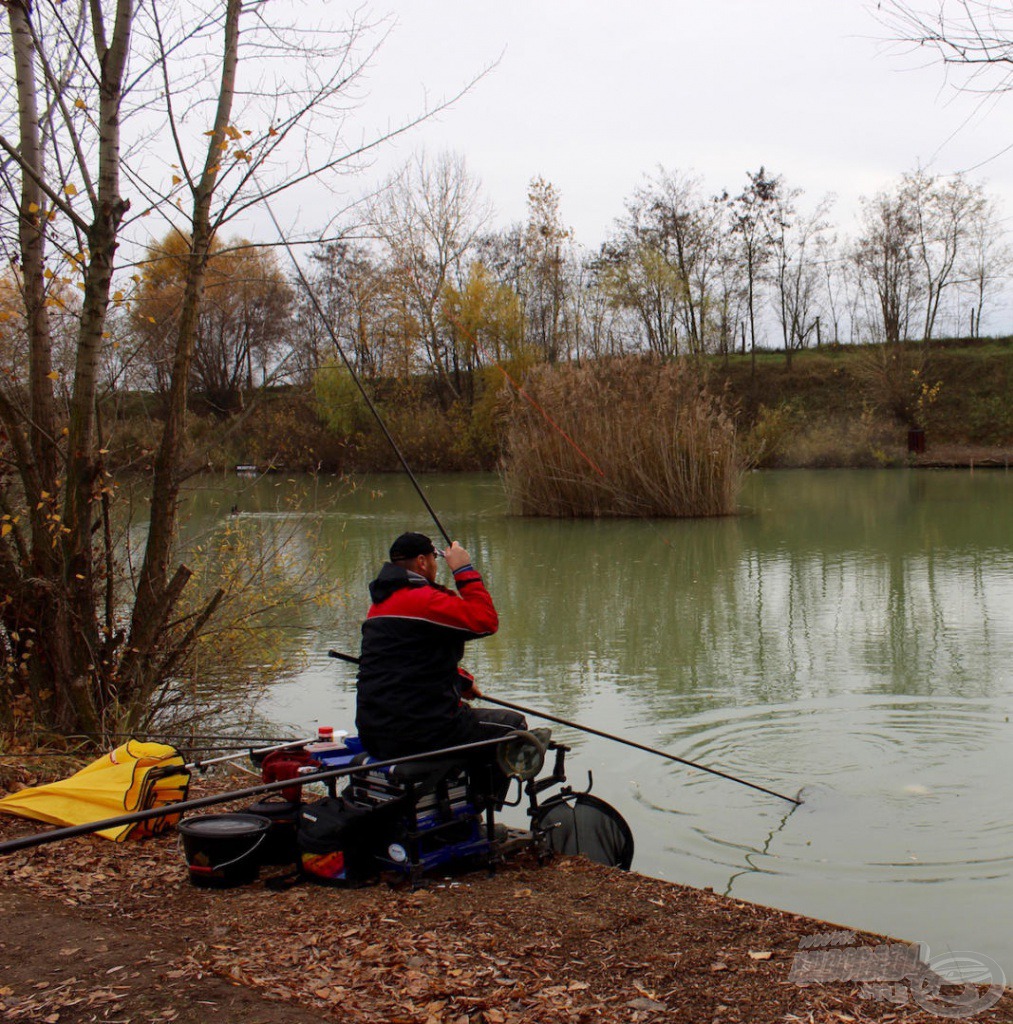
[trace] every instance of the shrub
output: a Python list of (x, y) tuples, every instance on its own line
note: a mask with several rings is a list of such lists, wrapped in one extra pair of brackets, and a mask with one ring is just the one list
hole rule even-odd
[(777, 455), (768, 465), (787, 468), (879, 468), (891, 465), (902, 465), (906, 458), (906, 448), (903, 443), (902, 430), (891, 420), (866, 407), (858, 416), (838, 415), (808, 420), (795, 432), (785, 437), (779, 447)]
[(742, 443), (747, 462), (761, 468), (768, 468), (779, 465), (785, 450), (803, 429), (806, 419), (800, 400), (796, 398), (780, 403), (772, 408), (760, 404), (755, 421)]
[(513, 392), (508, 400), (504, 482), (512, 510), (518, 514), (563, 517), (633, 516), (681, 517), (732, 514), (744, 467), (737, 445), (735, 427), (722, 399), (710, 392), (697, 372), (685, 363), (666, 363), (636, 358), (598, 362), (586, 366), (539, 367), (528, 375), (523, 386), (526, 397)]

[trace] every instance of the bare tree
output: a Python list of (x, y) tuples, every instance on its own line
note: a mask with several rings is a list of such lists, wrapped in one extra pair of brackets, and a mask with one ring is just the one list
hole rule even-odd
[[(231, 220), (269, 196), (340, 168), (390, 132), (347, 147), (340, 130), (350, 113), (349, 93), (374, 49), (360, 21), (335, 34), (268, 23), (273, 7), (258, 0), (138, 5), (128, 0), (3, 0), (11, 31), (3, 54), (11, 71), (0, 95), (0, 220), (17, 244), (7, 255), (17, 270), (26, 345), (26, 380), (0, 378), (0, 421), (7, 439), (0, 487), (0, 714), (20, 705), (45, 728), (94, 732), (136, 726), (163, 702), (202, 629), (220, 606), (222, 592), (211, 594), (184, 616), (178, 604), (192, 572), (177, 559), (177, 495), (195, 464), (185, 462), (183, 444), (189, 381), (213, 240)], [(171, 374), (148, 500), (150, 515), (141, 565), (121, 564), (113, 527), (118, 490), (106, 464), (106, 440), (98, 413), (110, 339), (109, 314), (137, 282), (114, 284), (118, 254), (136, 252), (152, 234), (147, 218), (187, 239), (180, 314), (171, 338)], [(58, 366), (54, 313), (74, 316), (73, 359), (65, 377)], [(60, 290), (79, 285), (79, 302), (68, 304)]]
[(922, 339), (928, 342), (933, 336), (944, 296), (956, 283), (960, 261), (968, 244), (972, 227), (980, 218), (986, 204), (983, 187), (968, 183), (960, 174), (944, 179), (918, 171), (903, 175), (897, 200), (908, 209), (915, 234), (915, 250), (924, 305)]
[(988, 302), (994, 295), (1000, 282), (1008, 280), (1013, 269), (1013, 250), (1006, 241), (1002, 217), (995, 198), (987, 198), (977, 211), (968, 228), (966, 244), (963, 248), (958, 274), (961, 289), (970, 296), (971, 305), (969, 331), (971, 337), (980, 337), (982, 316)]
[(618, 232), (603, 248), (612, 268), (611, 280), (617, 301), (637, 314), (651, 350), (663, 356), (680, 353), (680, 332), (686, 353), (698, 354), (706, 350), (722, 248), (722, 205), (704, 197), (699, 181), (683, 174), (661, 169), (626, 201), (626, 216), (619, 221)]
[(854, 262), (863, 280), (870, 286), (875, 297), (878, 314), (878, 325), (882, 340), (889, 344), (899, 343), (907, 334), (910, 321), (920, 297), (916, 269), (917, 227), (909, 207), (897, 194), (882, 192), (873, 197), (862, 199), (861, 232), (853, 253)]
[(1007, 4), (990, 0), (936, 0), (929, 10), (907, 0), (879, 0), (877, 10), (883, 23), (892, 31), (897, 42), (915, 46), (920, 53), (926, 48), (932, 49), (948, 68), (965, 70), (967, 76), (960, 86), (973, 92), (987, 94), (1013, 91), (1013, 16)]
[(793, 205), (801, 195), (801, 190), (785, 190), (777, 200), (777, 211), (771, 219), (773, 256), (776, 286), (776, 310), (781, 327), (787, 367), (790, 372), (793, 352), (808, 347), (817, 329), (821, 278), (817, 255), (820, 239), (829, 226), (826, 219), (830, 204), (825, 198), (809, 216), (798, 214)]
[(402, 288), (406, 301), (419, 323), (427, 362), (454, 398), (460, 397), (462, 384), (457, 349), (439, 314), (446, 285), (463, 283), (467, 256), (488, 216), (488, 206), (481, 197), (478, 182), (472, 178), (461, 156), (444, 152), (434, 162), (421, 154), (390, 180), (370, 205), (370, 220), (385, 249), (385, 257)]
[(762, 165), (756, 173), (747, 172), (748, 185), (741, 194), (727, 201), (733, 232), (738, 237), (740, 254), (746, 279), (746, 306), (749, 328), (750, 349), (755, 361), (756, 341), (756, 313), (759, 287), (763, 283), (772, 252), (771, 240), (777, 201), (782, 189), (781, 177), (769, 177)]

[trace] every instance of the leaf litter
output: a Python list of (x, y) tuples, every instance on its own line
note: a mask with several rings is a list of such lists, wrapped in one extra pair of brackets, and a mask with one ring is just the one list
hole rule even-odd
[[(800, 986), (787, 981), (800, 938), (833, 928), (827, 923), (565, 856), (543, 865), (522, 854), (490, 876), (484, 869), (447, 879), (434, 877), (418, 890), (384, 884), (352, 891), (302, 885), (277, 893), (260, 882), (231, 890), (203, 890), (191, 886), (176, 838), (172, 835), (118, 845), (91, 836), (0, 858), (0, 913), (38, 923), (9, 937), (0, 930), (0, 1020), (79, 1024), (120, 1020), (201, 1024), (231, 996), (251, 1001), (239, 1019), (266, 1024), (336, 1021), (358, 1024), (646, 1024), (708, 1021), (717, 1024), (807, 1021), (816, 1024), (939, 1021), (916, 1006), (880, 1002), (862, 995), (859, 983)], [(997, 1005), (975, 1017), (975, 1022), (1013, 1021), (1013, 998), (1008, 992)], [(0, 840), (36, 831), (34, 823), (0, 817)], [(858, 932), (858, 942), (875, 945), (884, 938)], [(124, 957), (124, 942), (136, 950), (136, 961)], [(62, 979), (53, 971), (58, 963), (71, 973)]]

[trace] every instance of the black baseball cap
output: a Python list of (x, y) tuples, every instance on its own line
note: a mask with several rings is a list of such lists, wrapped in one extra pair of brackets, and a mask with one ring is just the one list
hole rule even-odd
[(436, 549), (431, 539), (422, 533), (407, 532), (399, 536), (392, 544), (389, 553), (389, 561), (408, 559), (427, 554), (436, 554)]

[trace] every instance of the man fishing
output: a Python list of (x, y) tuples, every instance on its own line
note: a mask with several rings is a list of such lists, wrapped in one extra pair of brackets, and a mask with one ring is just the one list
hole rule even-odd
[[(439, 553), (428, 536), (411, 532), (400, 535), (390, 547), (389, 558), (369, 587), (372, 604), (362, 628), (362, 645), (358, 676), (356, 726), (364, 746), (375, 758), (388, 759), (497, 737), (512, 731), (528, 729), (524, 715), (505, 709), (474, 709), (465, 702), (481, 696), (471, 676), (459, 667), (465, 642), (494, 634), (498, 627), (498, 614), (478, 572), (473, 567), (469, 553), (456, 541)], [(436, 582), (438, 557), (443, 557), (454, 578), (457, 593)]]

